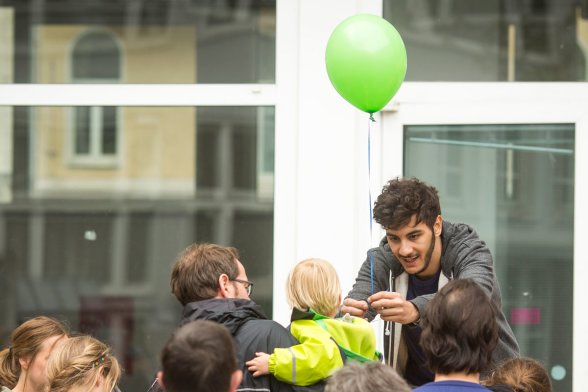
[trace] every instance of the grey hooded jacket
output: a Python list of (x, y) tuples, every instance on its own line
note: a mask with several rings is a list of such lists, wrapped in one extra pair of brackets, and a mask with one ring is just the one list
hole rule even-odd
[[(478, 236), (474, 229), (465, 224), (454, 224), (444, 221), (442, 228), (441, 240), (442, 244), (441, 265), (442, 273), (439, 280), (439, 288), (446, 284), (449, 279), (470, 278), (479, 284), (495, 303), (498, 309), (502, 309), (500, 288), (495, 276), (492, 255), (484, 242)], [(347, 297), (359, 300), (366, 300), (371, 295), (380, 291), (396, 291), (406, 296), (408, 285), (408, 275), (390, 249), (385, 237), (381, 241), (379, 247), (370, 249), (365, 261), (360, 269), (354, 285)], [(519, 348), (511, 328), (506, 320), (505, 316), (501, 310), (498, 315), (499, 335), (499, 343), (493, 354), (491, 369), (505, 360), (519, 355)], [(406, 348), (401, 338), (402, 323), (395, 323), (393, 334), (393, 350), (389, 336), (384, 335), (384, 351), (387, 362), (391, 363), (403, 375), (406, 362)], [(426, 307), (434, 294), (416, 297), (411, 302), (418, 308), (420, 315), (424, 314)], [(370, 307), (366, 316), (371, 321), (376, 316), (376, 312)], [(373, 264), (373, 293), (372, 290), (372, 276), (370, 264)]]

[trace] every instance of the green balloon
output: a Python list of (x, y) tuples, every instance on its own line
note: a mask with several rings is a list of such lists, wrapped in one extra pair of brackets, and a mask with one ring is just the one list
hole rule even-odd
[(398, 90), (405, 77), (407, 62), (406, 50), (402, 39), (396, 29), (386, 20), (378, 16), (367, 14), (359, 14), (346, 19), (337, 26), (328, 40), (325, 57), (327, 72), (331, 82), (339, 94), (349, 102), (361, 110), (370, 113), (378, 112), (389, 102)]

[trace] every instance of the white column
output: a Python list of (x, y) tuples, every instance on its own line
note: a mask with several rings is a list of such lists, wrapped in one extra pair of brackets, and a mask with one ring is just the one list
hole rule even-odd
[[(382, 1), (323, 0), (319, 2), (310, 0), (291, 1), (283, 0), (277, 4), (276, 75), (276, 134), (274, 264), (274, 319), (284, 324), (288, 323), (290, 311), (286, 305), (284, 289), (287, 274), (296, 262), (309, 257), (320, 257), (328, 260), (336, 266), (343, 284), (343, 296), (348, 292), (357, 272), (357, 258), (364, 258), (369, 232), (369, 216), (367, 196), (367, 115), (346, 102), (331, 85), (325, 67), (325, 50), (330, 35), (336, 26), (346, 18), (359, 13), (382, 14)], [(366, 212), (364, 217), (359, 216), (358, 210)]]

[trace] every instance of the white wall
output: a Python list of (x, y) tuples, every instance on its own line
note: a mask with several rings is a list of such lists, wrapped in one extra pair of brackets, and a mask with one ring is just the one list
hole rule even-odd
[[(350, 289), (370, 243), (367, 158), (368, 116), (345, 101), (333, 88), (328, 78), (324, 60), (326, 44), (334, 28), (347, 17), (360, 13), (382, 14), (382, 1), (323, 0), (319, 1), (301, 0), (297, 1), (279, 1), (277, 10), (276, 121), (274, 284), (273, 318), (284, 324), (288, 324), (290, 312), (285, 300), (284, 287), (288, 272), (297, 262), (309, 257), (318, 257), (330, 260), (336, 267), (343, 284), (343, 296)], [(378, 151), (372, 147), (372, 175), (373, 193), (377, 195), (381, 187), (378, 171)], [(372, 123), (372, 146), (378, 145), (380, 117), (376, 116), (377, 123)], [(373, 236), (373, 244), (378, 242), (379, 233)]]

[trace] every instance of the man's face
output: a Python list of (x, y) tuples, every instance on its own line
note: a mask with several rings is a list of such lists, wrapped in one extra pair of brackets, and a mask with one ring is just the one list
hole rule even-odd
[(408, 274), (415, 275), (421, 278), (426, 278), (434, 276), (438, 271), (440, 267), (440, 253), (441, 255), (440, 239), (442, 219), (438, 216), (432, 230), (423, 222), (416, 224), (416, 216), (413, 216), (408, 224), (398, 229), (386, 229), (387, 241), (392, 252), (399, 261)]
[[(243, 283), (236, 281), (230, 281), (233, 289), (232, 298), (248, 299), (249, 300), (250, 298), (245, 288)], [(237, 277), (240, 281), (249, 281), (246, 273), (244, 267), (241, 262), (237, 260), (238, 267), (239, 273)]]

